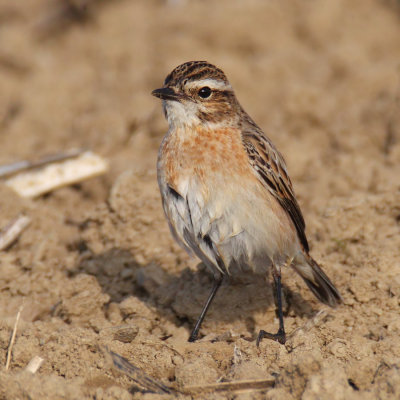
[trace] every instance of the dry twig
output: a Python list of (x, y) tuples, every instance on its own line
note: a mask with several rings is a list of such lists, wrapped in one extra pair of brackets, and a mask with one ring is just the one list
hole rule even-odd
[(9, 223), (3, 230), (0, 234), (0, 251), (4, 250), (10, 247), (17, 239), (20, 235), (27, 227), (30, 224), (31, 220), (29, 217), (21, 215)]
[(7, 353), (6, 366), (5, 365), (6, 372), (9, 368), (9, 367), (11, 360), (12, 351), (15, 340), (17, 329), (21, 313), (23, 309), (24, 305), (22, 304), (19, 309), (17, 314), (16, 319), (13, 330), (10, 342)]
[(165, 385), (151, 377), (144, 372), (139, 368), (130, 363), (128, 360), (114, 352), (110, 351), (104, 347), (103, 352), (115, 370), (128, 376), (137, 384), (142, 387), (147, 391), (160, 394), (176, 394), (180, 393), (188, 395), (192, 395), (205, 394), (213, 392), (220, 392), (225, 391), (234, 392), (262, 390), (270, 389), (274, 386), (275, 382), (274, 378), (251, 380), (247, 380), (228, 382), (222, 382), (213, 384), (194, 386), (188, 386), (181, 389), (176, 389)]
[(81, 149), (73, 149), (64, 153), (59, 153), (51, 155), (46, 156), (36, 161), (25, 160), (3, 165), (0, 166), (0, 177), (8, 177), (15, 174), (25, 170), (41, 167), (51, 163), (58, 162), (77, 157), (85, 151)]
[(297, 334), (301, 332), (305, 333), (309, 331), (314, 327), (318, 325), (323, 320), (328, 317), (329, 313), (327, 309), (323, 308), (323, 309), (319, 310), (316, 314), (301, 326), (297, 328), (288, 335), (288, 339), (290, 339), (294, 338)]
[(219, 392), (223, 391), (236, 392), (245, 391), (264, 390), (269, 389), (273, 387), (275, 383), (275, 379), (272, 378), (268, 379), (246, 380), (228, 382), (223, 382), (212, 384), (196, 386), (188, 386), (183, 388), (182, 393), (192, 395), (199, 394), (204, 394), (214, 392)]
[[(87, 179), (104, 174), (108, 168), (108, 163), (102, 158), (89, 151), (82, 153), (78, 151), (65, 154), (57, 154), (46, 158), (34, 163), (23, 161), (18, 165), (14, 163), (13, 170), (14, 174), (17, 167), (20, 172), (23, 169), (29, 169), (29, 171), (23, 171), (7, 179), (5, 184), (17, 192), (20, 196), (29, 198), (36, 197), (54, 190), (61, 187), (81, 182)], [(39, 166), (44, 166), (34, 170), (31, 168)], [(10, 173), (7, 169), (5, 173)]]
[(147, 391), (154, 393), (161, 394), (170, 394), (174, 392), (174, 389), (168, 387), (148, 375), (143, 371), (139, 368), (130, 363), (127, 359), (121, 356), (116, 353), (104, 348), (103, 352), (106, 358), (110, 361), (113, 368), (119, 372), (125, 374), (130, 378), (137, 384), (142, 387)]

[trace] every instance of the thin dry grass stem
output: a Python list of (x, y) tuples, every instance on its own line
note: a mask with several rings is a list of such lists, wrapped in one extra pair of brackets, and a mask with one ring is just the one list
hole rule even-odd
[(114, 352), (111, 351), (106, 348), (102, 348), (103, 352), (106, 358), (112, 366), (113, 369), (124, 374), (130, 378), (141, 387), (150, 392), (160, 394), (176, 394), (181, 393), (187, 395), (193, 395), (204, 394), (214, 392), (236, 392), (247, 391), (264, 390), (269, 389), (274, 386), (275, 382), (274, 378), (265, 379), (247, 380), (228, 382), (220, 382), (213, 384), (194, 386), (188, 386), (176, 389), (172, 387), (167, 386), (146, 374), (144, 371), (130, 363), (128, 360)]
[(0, 177), (8, 177), (15, 174), (25, 170), (42, 167), (51, 163), (58, 162), (77, 157), (85, 151), (87, 151), (83, 149), (71, 149), (71, 150), (61, 153), (54, 154), (45, 156), (40, 159), (35, 161), (29, 160), (24, 160), (16, 162), (10, 164), (0, 165)]
[(27, 371), (33, 374), (34, 374), (38, 371), (42, 364), (44, 360), (44, 359), (38, 356), (35, 356), (28, 364), (25, 369)]
[(5, 250), (11, 246), (18, 238), (23, 231), (27, 228), (31, 221), (29, 217), (22, 215), (20, 215), (9, 223), (3, 230), (0, 234), (0, 251)]
[(301, 326), (292, 331), (287, 337), (287, 340), (285, 345), (286, 349), (290, 352), (293, 350), (293, 346), (294, 340), (300, 333), (305, 333), (309, 331), (313, 328), (318, 325), (329, 316), (329, 311), (324, 308), (319, 311), (311, 318)]
[(189, 386), (182, 388), (182, 393), (190, 395), (203, 394), (215, 392), (238, 392), (247, 391), (264, 390), (269, 389), (273, 387), (275, 383), (275, 379), (272, 378), (268, 379), (245, 380), (229, 382), (224, 382), (212, 384), (195, 386)]
[(12, 351), (14, 344), (16, 336), (16, 334), (22, 310), (23, 310), (24, 304), (22, 304), (19, 309), (17, 314), (16, 319), (13, 330), (10, 342), (7, 353), (6, 365), (5, 366), (6, 371), (8, 370), (10, 365), (11, 359)]
[(308, 320), (300, 327), (294, 330), (288, 337), (291, 338), (295, 336), (299, 331), (304, 332), (304, 333), (309, 331), (316, 326), (322, 321), (329, 315), (329, 313), (327, 309), (323, 308), (324, 309), (319, 310), (313, 317)]
[(110, 350), (103, 348), (103, 353), (106, 359), (110, 363), (114, 370), (127, 376), (131, 379), (137, 384), (141, 387), (148, 391), (152, 393), (163, 394), (171, 394), (175, 392), (175, 390), (167, 386), (148, 375), (144, 371), (130, 363), (127, 359)]

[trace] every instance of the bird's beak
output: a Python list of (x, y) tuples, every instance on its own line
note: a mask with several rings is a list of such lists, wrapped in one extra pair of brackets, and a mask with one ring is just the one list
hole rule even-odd
[(175, 93), (174, 90), (168, 87), (164, 87), (162, 88), (161, 88), (153, 90), (151, 94), (154, 96), (163, 100), (166, 100), (179, 101), (180, 97), (179, 94)]

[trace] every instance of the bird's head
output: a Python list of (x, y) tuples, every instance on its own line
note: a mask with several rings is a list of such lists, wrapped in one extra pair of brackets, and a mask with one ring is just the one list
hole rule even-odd
[(182, 64), (177, 67), (166, 77), (163, 87), (152, 92), (153, 95), (163, 100), (163, 106), (165, 115), (170, 125), (175, 127), (184, 126), (195, 126), (200, 124), (209, 125), (231, 124), (236, 122), (239, 106), (232, 88), (223, 71), (215, 66), (204, 61), (193, 61)]

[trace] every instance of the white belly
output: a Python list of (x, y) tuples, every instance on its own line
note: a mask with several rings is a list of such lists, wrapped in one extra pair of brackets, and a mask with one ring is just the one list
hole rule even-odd
[(286, 214), (281, 212), (280, 205), (267, 197), (265, 189), (254, 184), (245, 186), (243, 182), (234, 181), (230, 178), (213, 179), (213, 186), (209, 186), (204, 191), (204, 184), (200, 185), (194, 178), (181, 181), (181, 187), (177, 187), (180, 197), (173, 193), (163, 179), (163, 173), (159, 174), (159, 184), (163, 199), (164, 210), (175, 238), (188, 251), (192, 250), (203, 262), (211, 268), (216, 268), (225, 273), (234, 274), (244, 271), (250, 270), (255, 273), (264, 274), (272, 263), (282, 264), (289, 258), (294, 256), (300, 249), (297, 237), (293, 232), (293, 227)]

